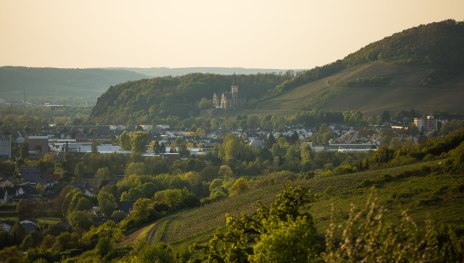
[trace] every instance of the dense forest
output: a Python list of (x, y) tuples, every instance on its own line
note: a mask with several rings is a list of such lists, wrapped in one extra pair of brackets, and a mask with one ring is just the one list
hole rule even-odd
[(98, 99), (97, 103), (92, 112), (91, 119), (96, 122), (104, 124), (151, 123), (158, 119), (170, 116), (183, 118), (198, 115), (200, 110), (199, 104), (201, 100), (211, 101), (214, 92), (219, 96), (224, 92), (228, 92), (232, 83), (234, 78), (239, 88), (239, 96), (247, 100), (248, 105), (252, 103), (263, 96), (265, 92), (291, 76), (287, 75), (267, 74), (229, 76), (210, 74), (189, 74), (189, 75), (178, 77), (163, 77), (146, 80), (128, 82), (112, 87)]

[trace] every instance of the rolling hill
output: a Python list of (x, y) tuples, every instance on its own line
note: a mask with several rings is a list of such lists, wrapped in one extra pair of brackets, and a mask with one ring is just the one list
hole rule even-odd
[(129, 81), (145, 79), (156, 77), (175, 76), (180, 76), (195, 73), (201, 73), (206, 74), (210, 73), (227, 75), (238, 74), (253, 74), (280, 73), (285, 71), (280, 69), (259, 69), (237, 68), (206, 67), (200, 68), (97, 68), (79, 69), (43, 68), (21, 67), (5, 67), (0, 67), (0, 100), (23, 102), (22, 101), (26, 92), (26, 101), (36, 104), (45, 102), (74, 104), (86, 102), (93, 105), (99, 97), (111, 86)]
[[(305, 110), (318, 109), (328, 111), (335, 111), (358, 110), (365, 113), (380, 113), (385, 110), (396, 111), (413, 109), (426, 113), (431, 113), (437, 111), (453, 113), (460, 113), (464, 112), (462, 101), (464, 97), (464, 70), (452, 70), (434, 69), (424, 66), (404, 65), (383, 61), (375, 61), (348, 68), (324, 78), (307, 83), (284, 92), (272, 98), (261, 101), (255, 109), (264, 110), (278, 109), (283, 110)], [(433, 84), (426, 84), (427, 80), (439, 75), (444, 75), (443, 80), (437, 81)]]
[[(462, 176), (441, 172), (440, 161), (433, 161), (342, 175), (322, 176), (304, 180), (280, 182), (252, 189), (240, 195), (236, 196), (198, 208), (184, 211), (163, 218), (127, 236), (125, 240), (119, 245), (123, 246), (132, 244), (137, 240), (145, 239), (150, 242), (160, 241), (178, 247), (188, 246), (195, 242), (203, 242), (207, 240), (218, 226), (225, 225), (225, 213), (237, 216), (242, 212), (253, 212), (252, 204), (259, 201), (267, 205), (271, 203), (279, 192), (289, 185), (297, 185), (307, 187), (318, 196), (317, 200), (312, 204), (311, 213), (313, 215), (318, 232), (325, 233), (331, 214), (331, 205), (335, 210), (335, 220), (339, 222), (346, 220), (351, 203), (359, 208), (363, 206), (367, 199), (370, 187), (375, 186), (377, 190), (378, 204), (386, 209), (386, 220), (392, 222), (398, 219), (402, 211), (407, 210), (417, 223), (423, 224), (426, 219), (431, 219), (437, 223), (444, 223), (453, 225), (458, 229), (463, 229), (462, 218), (464, 214), (462, 203), (464, 199), (463, 186), (464, 180)], [(425, 174), (415, 174), (411, 171), (425, 170), (425, 166), (432, 171)]]
[(457, 22), (450, 20), (429, 24), (408, 29), (373, 43), (346, 57), (331, 64), (304, 72), (292, 79), (276, 87), (272, 97), (264, 99), (257, 105), (257, 109), (262, 110), (280, 109), (285, 110), (299, 110), (318, 109), (330, 111), (358, 110), (369, 113), (378, 113), (384, 110), (401, 110), (414, 109), (428, 113), (436, 111), (455, 113), (462, 113), (464, 109), (461, 99), (464, 95), (464, 22)]
[(70, 69), (48, 68), (7, 67), (0, 67), (0, 98), (16, 100), (22, 100), (25, 92), (27, 101), (36, 101), (45, 98), (50, 102), (61, 98), (72, 97), (76, 100), (86, 100), (90, 103), (94, 103), (97, 97), (105, 92), (109, 86), (126, 81), (143, 79), (144, 78), (149, 78), (145, 75), (125, 70), (99, 69)]
[[(336, 111), (357, 110), (367, 113), (378, 114), (385, 110), (393, 111), (414, 109), (426, 114), (437, 112), (461, 114), (464, 110), (464, 105), (461, 101), (464, 96), (464, 22), (447, 20), (408, 29), (368, 45), (336, 62), (309, 70), (298, 72), (294, 77), (290, 74), (260, 74), (253, 76), (238, 75), (238, 83), (240, 90), (247, 99), (247, 105), (243, 109), (230, 114), (276, 114), (295, 111), (318, 109), (326, 111)], [(94, 121), (102, 123), (114, 120), (124, 123), (130, 120), (137, 120), (145, 122), (169, 117), (182, 118), (199, 115), (198, 102), (201, 98), (211, 98), (212, 93), (226, 91), (232, 80), (230, 76), (211, 74), (193, 74), (186, 76), (157, 78), (126, 83), (113, 87), (100, 97), (91, 115)]]

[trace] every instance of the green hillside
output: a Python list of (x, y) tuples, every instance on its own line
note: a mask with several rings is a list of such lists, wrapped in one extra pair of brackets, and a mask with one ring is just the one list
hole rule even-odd
[(464, 177), (443, 172), (440, 160), (378, 170), (374, 170), (344, 175), (318, 176), (312, 179), (281, 182), (265, 185), (228, 199), (166, 217), (128, 236), (123, 245), (130, 244), (139, 239), (146, 239), (151, 242), (160, 241), (176, 246), (184, 247), (196, 242), (201, 242), (207, 240), (216, 228), (225, 223), (225, 214), (239, 215), (242, 211), (249, 212), (253, 211), (252, 204), (259, 200), (265, 204), (271, 203), (279, 192), (283, 190), (285, 186), (296, 185), (309, 187), (318, 197), (317, 201), (313, 203), (311, 211), (319, 233), (324, 233), (329, 221), (332, 203), (334, 205), (336, 221), (341, 222), (346, 219), (352, 202), (359, 208), (365, 203), (371, 187), (376, 186), (379, 204), (387, 209), (386, 216), (387, 221), (397, 221), (402, 210), (408, 210), (409, 214), (420, 224), (426, 219), (431, 219), (438, 223), (449, 223), (460, 229), (464, 229), (462, 218), (464, 217), (464, 208), (461, 204), (464, 200)]
[(464, 109), (460, 100), (464, 94), (464, 23), (448, 20), (441, 22), (428, 24), (408, 29), (379, 41), (375, 42), (344, 58), (328, 65), (307, 71), (280, 85), (272, 92), (273, 96), (258, 104), (257, 109), (262, 110), (278, 109), (283, 110), (304, 110), (313, 108), (327, 110), (357, 110), (377, 113), (383, 110), (417, 109), (423, 112), (444, 111), (455, 113), (461, 113)]
[(257, 105), (257, 109), (262, 110), (278, 109), (283, 110), (309, 110), (314, 108), (329, 111), (357, 110), (370, 113), (377, 113), (387, 110), (394, 111), (408, 109), (414, 109), (424, 112), (440, 111), (454, 113), (460, 113), (464, 112), (464, 106), (461, 101), (464, 96), (464, 69), (460, 70), (433, 69), (422, 65), (410, 65), (398, 64), (393, 62), (375, 61), (351, 67), (327, 77), (294, 88), (270, 99), (264, 100)]
[(247, 100), (248, 105), (252, 105), (257, 99), (263, 97), (266, 92), (288, 78), (287, 76), (274, 74), (240, 75), (190, 74), (185, 76), (173, 77), (162, 77), (145, 80), (135, 81), (125, 83), (112, 87), (98, 99), (96, 106), (92, 109), (91, 119), (98, 123), (120, 123), (122, 124), (131, 122), (140, 123), (149, 123), (160, 118), (184, 118), (197, 115), (201, 112), (198, 106), (201, 99), (211, 101), (214, 92), (220, 97), (222, 92), (229, 91), (234, 78), (239, 87), (239, 96)]
[[(252, 76), (238, 75), (237, 80), (241, 94), (247, 98), (246, 107), (230, 114), (278, 114), (282, 112), (316, 109), (332, 111), (358, 110), (366, 113), (377, 113), (386, 110), (396, 111), (414, 109), (426, 113), (438, 111), (453, 113), (463, 113), (464, 107), (460, 100), (464, 97), (464, 22), (447, 20), (405, 30), (368, 45), (340, 60), (327, 65), (298, 73), (294, 77), (290, 74), (260, 74)], [(221, 92), (228, 89), (232, 81), (232, 76), (208, 74), (191, 74), (186, 76), (176, 77), (163, 77), (126, 83), (113, 87), (100, 97), (90, 117), (95, 121), (101, 123), (115, 122), (126, 123), (130, 121), (151, 122), (173, 118), (185, 118), (199, 115), (198, 103), (202, 98), (210, 99), (213, 92)]]
[(26, 101), (33, 101), (39, 98), (52, 98), (48, 101), (53, 103), (53, 99), (68, 97), (87, 99), (89, 103), (95, 102), (97, 97), (106, 91), (108, 87), (115, 84), (132, 80), (138, 80), (148, 77), (145, 75), (125, 70), (107, 69), (69, 69), (47, 68), (9, 67), (0, 67), (0, 98), (23, 100), (25, 90), (26, 94)]

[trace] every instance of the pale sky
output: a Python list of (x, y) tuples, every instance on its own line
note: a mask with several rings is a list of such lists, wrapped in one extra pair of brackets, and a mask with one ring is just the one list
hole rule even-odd
[(260, 68), (311, 68), (324, 65), (342, 58), (368, 44), (405, 29), (422, 24), (450, 19), (464, 21), (464, 0), (267, 0), (73, 0), (0, 0), (0, 66), (58, 67), (73, 68), (104, 67), (237, 67)]

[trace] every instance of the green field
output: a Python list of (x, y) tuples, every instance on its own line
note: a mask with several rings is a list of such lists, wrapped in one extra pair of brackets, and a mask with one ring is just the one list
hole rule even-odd
[[(449, 223), (460, 229), (464, 229), (464, 176), (452, 175), (441, 172), (439, 161), (433, 161), (384, 169), (341, 175), (319, 176), (311, 179), (281, 182), (256, 188), (234, 197), (195, 209), (187, 210), (159, 220), (153, 224), (141, 229), (129, 236), (130, 241), (124, 243), (129, 244), (139, 239), (146, 239), (151, 242), (156, 241), (161, 241), (176, 247), (184, 247), (196, 242), (206, 241), (217, 227), (225, 224), (224, 214), (238, 215), (241, 211), (248, 212), (253, 211), (252, 204), (258, 201), (268, 204), (273, 201), (276, 195), (287, 185), (301, 185), (310, 188), (318, 197), (317, 201), (312, 205), (311, 211), (319, 233), (324, 233), (330, 218), (332, 204), (335, 208), (335, 221), (342, 222), (347, 218), (351, 203), (360, 208), (365, 202), (372, 186), (376, 186), (379, 204), (388, 210), (385, 213), (387, 221), (395, 222), (399, 217), (401, 212), (405, 210), (420, 224), (426, 219), (431, 219), (437, 223)], [(427, 170), (426, 175), (413, 173), (422, 170)]]

